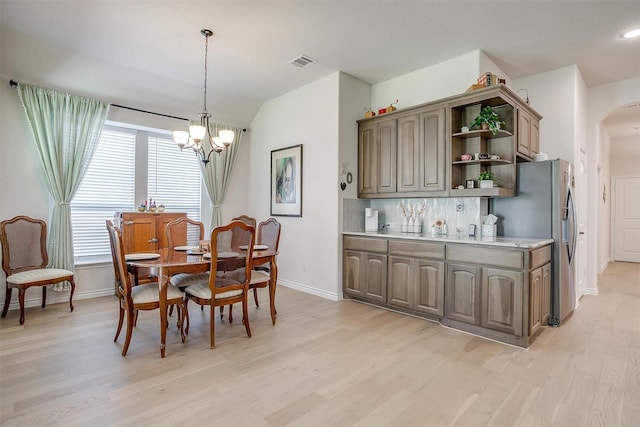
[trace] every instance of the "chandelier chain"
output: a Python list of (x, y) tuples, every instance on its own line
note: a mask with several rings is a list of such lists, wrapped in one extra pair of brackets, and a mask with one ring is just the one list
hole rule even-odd
[(207, 91), (208, 69), (208, 43), (209, 35), (205, 33), (205, 44), (204, 77), (204, 101), (203, 99), (204, 107), (204, 112), (207, 112), (207, 107), (206, 103), (207, 99)]

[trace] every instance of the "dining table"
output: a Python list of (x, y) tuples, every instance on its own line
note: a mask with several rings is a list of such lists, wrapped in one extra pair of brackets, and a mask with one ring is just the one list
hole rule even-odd
[[(161, 333), (161, 357), (165, 357), (167, 323), (168, 325), (167, 286), (172, 276), (179, 273), (186, 273), (193, 274), (202, 273), (210, 270), (211, 264), (210, 254), (191, 250), (180, 250), (172, 248), (166, 248), (142, 254), (128, 254), (126, 258), (127, 267), (130, 273), (135, 275), (138, 268), (151, 268), (158, 272), (159, 307), (160, 311)], [(270, 271), (270, 280), (268, 285), (270, 301), (270, 312), (273, 326), (276, 322), (275, 295), (277, 280), (277, 266), (276, 259), (278, 252), (273, 249), (254, 249), (252, 259), (252, 268), (268, 263)], [(246, 254), (245, 250), (236, 247), (231, 253), (225, 252), (225, 256), (218, 258), (216, 271), (228, 271), (241, 266)]]

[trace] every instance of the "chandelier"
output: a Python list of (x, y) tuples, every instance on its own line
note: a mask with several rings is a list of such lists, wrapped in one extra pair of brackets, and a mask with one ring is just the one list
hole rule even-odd
[[(205, 37), (204, 86), (204, 106), (203, 111), (199, 114), (200, 118), (200, 125), (189, 125), (189, 131), (173, 131), (174, 140), (181, 150), (186, 147), (191, 147), (206, 167), (213, 152), (220, 153), (226, 148), (230, 146), (235, 136), (233, 130), (220, 130), (217, 137), (210, 134), (209, 119), (211, 115), (207, 110), (207, 82), (208, 42), (208, 38), (213, 35), (212, 31), (207, 29), (202, 29), (201, 34)], [(208, 140), (211, 148), (207, 154), (203, 144), (203, 140)]]

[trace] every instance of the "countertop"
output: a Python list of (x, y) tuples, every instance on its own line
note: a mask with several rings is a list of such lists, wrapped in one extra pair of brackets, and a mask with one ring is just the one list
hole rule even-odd
[(500, 247), (534, 249), (545, 246), (554, 242), (554, 240), (549, 238), (531, 238), (509, 237), (500, 236), (496, 237), (471, 237), (463, 235), (459, 236), (453, 234), (441, 236), (433, 236), (428, 234), (389, 232), (368, 232), (342, 231), (343, 235), (361, 236), (383, 238), (392, 238), (447, 243), (482, 245)]

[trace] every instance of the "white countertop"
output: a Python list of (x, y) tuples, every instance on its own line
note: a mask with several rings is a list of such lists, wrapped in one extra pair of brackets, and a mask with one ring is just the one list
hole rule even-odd
[(463, 235), (457, 237), (453, 234), (442, 236), (433, 236), (428, 234), (408, 233), (380, 232), (366, 232), (342, 231), (342, 235), (362, 236), (384, 238), (392, 238), (427, 241), (446, 243), (454, 243), (480, 245), (486, 245), (500, 247), (519, 248), (534, 249), (545, 246), (554, 242), (554, 240), (549, 238), (531, 238), (509, 237), (500, 236), (496, 237), (470, 237)]

